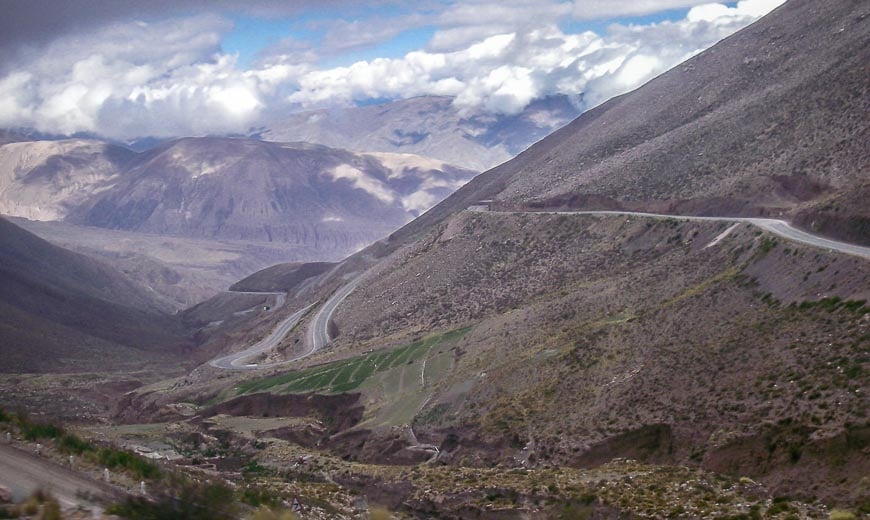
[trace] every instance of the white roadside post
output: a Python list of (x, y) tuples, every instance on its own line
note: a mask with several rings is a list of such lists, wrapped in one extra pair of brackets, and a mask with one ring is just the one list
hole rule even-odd
[(11, 432), (9, 432), (7, 431), (5, 435), (6, 442), (7, 444), (11, 444), (12, 443), (12, 439)]
[(74, 464), (74, 457), (73, 455), (69, 455), (68, 459), (69, 461), (69, 465), (72, 467)]
[(37, 455), (40, 455), (41, 453), (42, 445), (39, 443), (37, 443), (36, 446), (35, 451)]
[(103, 475), (105, 483), (106, 482), (110, 482), (110, 473), (108, 469), (109, 468), (104, 468)]
[(143, 495), (147, 494), (146, 493), (145, 483), (144, 481), (140, 481), (140, 493)]

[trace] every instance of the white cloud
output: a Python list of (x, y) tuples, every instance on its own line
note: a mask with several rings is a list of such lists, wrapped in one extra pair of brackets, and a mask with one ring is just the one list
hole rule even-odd
[(501, 34), (510, 33), (512, 29), (508, 24), (494, 24), (492, 25), (479, 25), (452, 27), (444, 29), (438, 30), (433, 36), (426, 46), (426, 50), (433, 52), (447, 52), (460, 50), (484, 38)]
[(0, 125), (9, 126), (17, 126), (19, 121), (32, 121), (33, 99), (32, 84), (33, 76), (30, 72), (13, 72), (0, 80)]
[(342, 164), (327, 173), (335, 180), (345, 179), (350, 181), (354, 188), (360, 189), (384, 202), (389, 203), (395, 201), (395, 196), (392, 190), (379, 180), (348, 164)]
[(444, 196), (439, 196), (428, 192), (424, 190), (420, 190), (401, 198), (402, 206), (407, 211), (419, 214), (427, 210), (442, 200)]
[(623, 16), (636, 16), (659, 12), (665, 10), (684, 8), (700, 4), (707, 3), (708, 0), (574, 0), (572, 14), (577, 19), (613, 18)]
[[(398, 59), (380, 59), (359, 62), (350, 66), (312, 72), (299, 78), (299, 88), (287, 99), (304, 107), (313, 107), (336, 101), (348, 103), (369, 98), (390, 98), (442, 94), (454, 96), (456, 105), (462, 108), (482, 107), (491, 112), (511, 114), (519, 112), (533, 100), (545, 95), (583, 93), (586, 104), (591, 106), (636, 87), (748, 24), (779, 4), (783, 0), (745, 0), (732, 7), (721, 4), (709, 4), (693, 7), (684, 20), (645, 25), (613, 25), (604, 36), (592, 33), (565, 34), (553, 24), (488, 36), (451, 52), (416, 51)], [(448, 47), (467, 36), (465, 32), (440, 39), (438, 32), (433, 39), (437, 46)], [(456, 12), (469, 16), (478, 10), (485, 11), (480, 4)], [(654, 1), (637, 5), (638, 13), (653, 8)], [(699, 2), (672, 2), (674, 6)], [(485, 34), (492, 26), (484, 25), (482, 30)], [(596, 9), (596, 2), (585, 6)], [(462, 31), (472, 32), (470, 27), (463, 27)]]
[[(235, 56), (221, 52), (221, 37), (233, 24), (220, 16), (206, 15), (155, 22), (116, 23), (85, 34), (62, 36), (40, 50), (21, 51), (19, 64), (0, 78), (0, 127), (31, 127), (48, 133), (96, 132), (119, 139), (242, 132), (257, 124), (263, 114), (283, 110), (345, 104), (372, 99), (438, 95), (454, 96), (457, 107), (509, 114), (518, 113), (533, 100), (550, 94), (581, 94), (588, 107), (636, 87), (760, 17), (783, 0), (742, 0), (734, 6), (685, 0), (538, 2), (508, 0), (499, 3), (473, 0), (424, 17), (410, 16), (398, 20), (393, 28), (371, 31), (363, 24), (332, 24), (327, 34), (332, 48), (365, 46), (413, 25), (432, 24), (439, 28), (426, 46), (397, 58), (378, 58), (342, 67), (318, 69), (309, 43), (289, 38), (282, 40), (250, 70), (240, 70)], [(667, 8), (692, 7), (681, 21), (642, 25), (612, 25), (605, 33), (565, 34), (558, 26), (559, 20), (646, 13)], [(346, 41), (341, 41), (341, 28), (347, 31)]]
[(744, 0), (737, 3), (736, 7), (729, 7), (723, 4), (713, 3), (709, 3), (693, 7), (687, 14), (687, 20), (693, 22), (704, 21), (719, 24), (726, 24), (731, 22), (735, 19), (750, 18), (757, 18), (769, 12), (779, 5), (783, 3), (783, 0)]
[(53, 41), (41, 55), (29, 57), (27, 66), (0, 79), (0, 126), (12, 127), (27, 126), (49, 133), (98, 132), (114, 138), (133, 138), (143, 136), (170, 136), (245, 131), (258, 117), (278, 84), (291, 82), (294, 76), (308, 70), (305, 66), (277, 64), (246, 72), (237, 69), (234, 56), (220, 53), (221, 34), (232, 26), (220, 17), (206, 15), (157, 23), (136, 22), (105, 27), (91, 34), (66, 37)]
[(363, 48), (386, 41), (406, 30), (419, 26), (425, 22), (425, 16), (413, 13), (403, 16), (398, 16), (390, 18), (375, 18), (357, 19), (349, 21), (344, 19), (319, 20), (308, 24), (309, 29), (326, 29), (317, 51), (325, 55), (334, 55), (346, 50)]

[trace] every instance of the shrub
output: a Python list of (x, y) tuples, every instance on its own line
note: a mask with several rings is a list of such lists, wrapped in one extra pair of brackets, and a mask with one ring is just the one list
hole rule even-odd
[(391, 520), (393, 517), (391, 513), (386, 509), (380, 506), (376, 506), (369, 509), (369, 520)]
[(819, 303), (822, 308), (829, 312), (833, 312), (835, 310), (841, 305), (841, 299), (837, 296), (827, 298), (823, 298)]
[(255, 460), (250, 460), (243, 468), (243, 473), (248, 474), (261, 474), (265, 472), (267, 468)]
[(802, 455), (802, 450), (801, 452), (800, 446), (794, 445), (788, 446), (789, 459), (792, 464), (796, 464), (800, 459)]
[(96, 447), (88, 442), (73, 434), (65, 434), (60, 439), (58, 443), (58, 449), (65, 453), (70, 453), (80, 455), (83, 453), (96, 451)]
[(39, 502), (32, 497), (26, 501), (22, 506), (21, 510), (24, 514), (28, 516), (33, 516), (37, 514), (39, 510)]
[(250, 518), (252, 520), (296, 520), (297, 516), (288, 511), (278, 511), (265, 507), (259, 507)]
[(45, 501), (41, 517), (41, 520), (62, 520), (61, 510), (60, 506), (57, 500), (52, 497), (48, 497)]
[(853, 312), (862, 314), (866, 312), (864, 311), (866, 300), (851, 300), (844, 302), (844, 308), (852, 312)]
[(103, 448), (99, 453), (98, 459), (100, 463), (108, 468), (121, 468), (129, 471), (141, 479), (153, 479), (160, 476), (160, 470), (158, 466), (130, 452), (107, 448)]
[(829, 520), (855, 520), (856, 516), (852, 512), (838, 509), (835, 509), (830, 512), (829, 516)]
[(245, 487), (242, 492), (240, 498), (241, 501), (255, 507), (261, 507), (266, 506), (273, 507), (279, 505), (280, 501), (280, 497), (276, 494), (266, 489), (259, 487)]
[(763, 253), (767, 253), (774, 248), (777, 244), (776, 240), (765, 238), (762, 242), (759, 250)]
[(27, 421), (20, 422), (21, 431), (26, 440), (31, 441), (35, 441), (40, 439), (49, 438), (53, 439), (61, 436), (64, 432), (61, 428), (51, 424), (39, 423), (31, 423)]
[(768, 508), (767, 513), (768, 516), (774, 516), (780, 513), (785, 512), (789, 512), (792, 510), (787, 497), (776, 497), (773, 501), (772, 505)]
[(106, 512), (131, 520), (228, 520), (238, 518), (238, 506), (234, 499), (232, 490), (223, 484), (210, 482), (200, 484), (182, 480), (174, 483), (172, 489), (157, 495), (152, 501), (139, 497), (129, 497), (122, 503), (111, 506)]

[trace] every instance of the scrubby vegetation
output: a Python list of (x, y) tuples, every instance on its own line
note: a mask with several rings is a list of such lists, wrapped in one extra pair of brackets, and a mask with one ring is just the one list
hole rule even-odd
[[(289, 512), (281, 512), (286, 497), (258, 484), (255, 480), (267, 470), (252, 459), (245, 468), (245, 484), (236, 490), (220, 479), (203, 479), (199, 476), (193, 477), (179, 470), (167, 469), (132, 452), (89, 441), (56, 424), (31, 420), (24, 413), (12, 413), (0, 408), (0, 422), (5, 430), (17, 433), (24, 441), (45, 443), (44, 449), (52, 449), (61, 454), (81, 457), (85, 465), (90, 463), (99, 468), (103, 467), (122, 472), (137, 481), (149, 481), (148, 496), (129, 495), (125, 500), (110, 507), (107, 512), (130, 520), (177, 520), (236, 519), (250, 512), (250, 506), (261, 508), (244, 518), (273, 518), (265, 515), (274, 514), (277, 519), (294, 518)], [(39, 491), (23, 503), (4, 507), (0, 506), (0, 518), (37, 517), (44, 520), (62, 519), (58, 502), (47, 493)]]
[(289, 511), (284, 511), (266, 507), (260, 507), (250, 516), (250, 520), (296, 520), (298, 517)]
[(40, 520), (62, 520), (61, 508), (57, 499), (49, 492), (40, 489), (31, 494), (26, 500), (19, 504), (9, 505), (5, 506), (0, 505), (0, 519), (9, 518), (37, 518)]
[(214, 520), (235, 519), (239, 517), (240, 510), (234, 491), (224, 484), (214, 481), (197, 482), (175, 474), (162, 489), (155, 493), (154, 497), (148, 499), (132, 496), (122, 503), (112, 506), (108, 512), (130, 520), (173, 520), (177, 519), (194, 520)]
[(90, 461), (103, 467), (126, 472), (137, 479), (153, 480), (161, 477), (161, 470), (159, 466), (136, 454), (129, 451), (117, 449), (107, 445), (98, 445), (84, 439), (73, 433), (66, 431), (63, 427), (50, 423), (33, 421), (23, 414), (11, 414), (0, 409), (0, 413), (6, 418), (6, 422), (16, 427), (21, 436), (28, 441), (52, 441), (54, 446), (60, 453), (86, 457)]
[(826, 311), (831, 312), (841, 309), (861, 315), (870, 313), (870, 307), (866, 307), (866, 300), (843, 300), (837, 296), (821, 298), (820, 300), (814, 301), (804, 301), (797, 305), (799, 309), (804, 310), (819, 308)]
[(136, 477), (142, 479), (155, 479), (160, 476), (161, 472), (159, 467), (143, 458), (130, 452), (109, 448), (103, 448), (99, 450), (98, 459), (99, 463), (108, 468), (119, 468), (129, 472)]

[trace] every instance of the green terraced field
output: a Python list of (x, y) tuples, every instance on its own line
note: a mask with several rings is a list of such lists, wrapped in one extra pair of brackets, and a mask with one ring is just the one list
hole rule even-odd
[(406, 365), (427, 355), (431, 349), (445, 342), (459, 339), (471, 329), (464, 328), (441, 334), (430, 336), (405, 346), (388, 350), (380, 351), (303, 370), (246, 382), (239, 385), (237, 393), (242, 394), (269, 391), (276, 393), (306, 393), (310, 392), (331, 393), (341, 393), (354, 390), (375, 374)]

